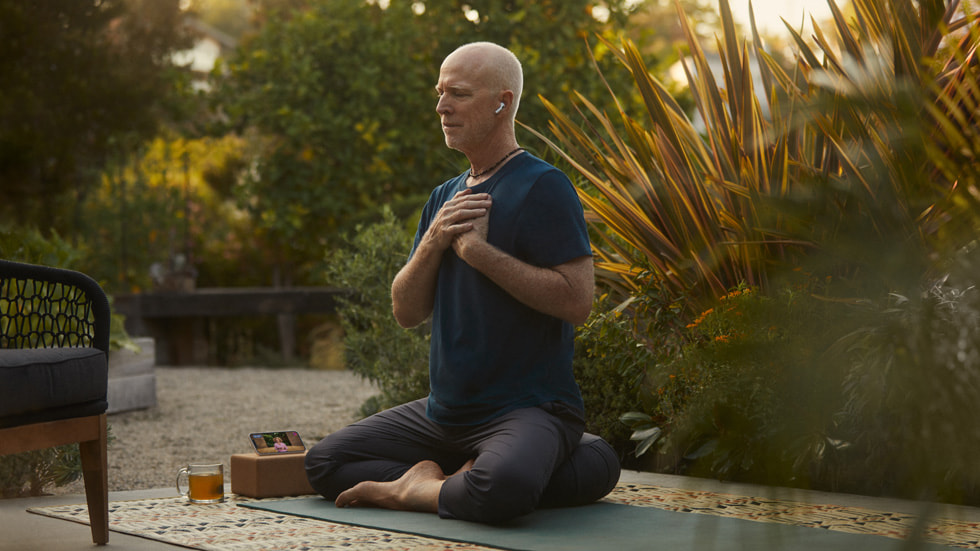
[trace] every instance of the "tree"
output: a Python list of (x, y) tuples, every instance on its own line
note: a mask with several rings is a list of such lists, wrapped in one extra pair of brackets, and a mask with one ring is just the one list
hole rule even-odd
[(4, 53), (0, 62), (0, 182), (0, 215), (6, 219), (64, 229), (72, 228), (72, 209), (99, 178), (98, 172), (109, 156), (119, 151), (126, 141), (149, 135), (155, 130), (173, 86), (168, 53), (183, 44), (178, 1), (134, 0), (34, 1), (0, 0), (0, 39)]
[[(524, 63), (527, 84), (519, 118), (527, 125), (544, 127), (548, 115), (536, 96), (564, 97), (574, 88), (599, 94), (605, 85), (596, 77), (585, 42), (597, 34), (612, 35), (628, 14), (623, 2), (613, 2), (605, 23), (592, 15), (592, 2), (548, 0), (527, 5), (511, 1), (460, 2), (456, 0), (392, 1), (386, 6), (355, 0), (333, 0), (311, 3), (291, 0), (263, 2), (257, 17), (262, 29), (243, 45), (218, 78), (216, 101), (231, 123), (231, 128), (250, 137), (250, 166), (239, 192), (274, 249), (279, 251), (285, 275), (297, 270), (335, 243), (342, 232), (377, 215), (379, 205), (388, 204), (400, 216), (416, 211), (432, 188), (465, 166), (465, 159), (444, 147), (432, 91), (444, 56), (463, 43), (487, 39), (512, 48)], [(606, 70), (607, 79), (629, 78), (619, 66)], [(544, 154), (539, 142), (528, 135), (525, 145)], [(617, 63), (599, 49), (599, 63)]]
[(198, 14), (202, 21), (236, 38), (240, 37), (249, 30), (250, 22), (251, 0), (192, 0), (189, 9)]
[[(82, 208), (84, 226), (93, 229), (86, 234), (89, 251), (83, 270), (99, 280), (109, 292), (136, 292), (166, 285), (165, 279), (184, 262), (194, 269), (200, 286), (243, 285), (261, 285), (266, 281), (262, 269), (268, 262), (263, 256), (267, 251), (252, 246), (253, 227), (228, 195), (229, 173), (239, 170), (241, 144), (233, 137), (191, 139), (163, 136), (145, 143), (142, 149), (121, 162), (108, 165), (98, 186), (94, 186)], [(199, 262), (202, 257), (212, 261)]]

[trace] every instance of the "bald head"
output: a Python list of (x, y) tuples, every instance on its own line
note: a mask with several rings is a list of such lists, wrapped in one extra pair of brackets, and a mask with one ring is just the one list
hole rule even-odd
[(480, 75), (483, 84), (487, 87), (498, 91), (509, 90), (513, 92), (513, 100), (514, 104), (511, 113), (516, 114), (523, 88), (523, 73), (521, 63), (511, 51), (499, 45), (489, 42), (475, 42), (460, 47), (450, 54), (443, 62), (443, 67), (451, 61), (463, 63), (473, 68), (473, 73)]

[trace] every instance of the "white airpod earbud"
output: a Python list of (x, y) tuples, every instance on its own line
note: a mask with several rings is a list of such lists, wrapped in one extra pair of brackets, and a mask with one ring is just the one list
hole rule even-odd
[(499, 114), (505, 107), (505, 103), (503, 102), (502, 101), (497, 109), (496, 108), (495, 114)]

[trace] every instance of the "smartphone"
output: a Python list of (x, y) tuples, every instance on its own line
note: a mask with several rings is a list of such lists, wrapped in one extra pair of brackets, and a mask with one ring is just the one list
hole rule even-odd
[(305, 446), (298, 432), (294, 431), (276, 431), (272, 432), (266, 432), (252, 433), (248, 436), (257, 454), (264, 455), (269, 455), (295, 453), (301, 453), (305, 451)]

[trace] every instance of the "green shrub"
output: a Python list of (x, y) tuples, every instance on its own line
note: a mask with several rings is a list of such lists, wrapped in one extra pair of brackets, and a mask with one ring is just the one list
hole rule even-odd
[(47, 237), (35, 228), (22, 228), (7, 224), (0, 224), (0, 258), (34, 264), (73, 269), (79, 269), (80, 260), (84, 257), (84, 252), (78, 247), (68, 242), (55, 233)]
[[(623, 464), (632, 468), (652, 468), (650, 457), (637, 460), (641, 454), (632, 454), (631, 430), (619, 420), (623, 412), (655, 407), (656, 401), (649, 398), (647, 377), (651, 367), (671, 356), (678, 346), (681, 315), (683, 308), (679, 301), (669, 299), (660, 286), (652, 283), (643, 287), (621, 304), (612, 304), (609, 293), (597, 297), (590, 320), (576, 331), (575, 375), (583, 396), (588, 431), (602, 436), (616, 449)], [(645, 279), (652, 282), (649, 270)]]
[(43, 495), (45, 488), (52, 484), (59, 487), (79, 479), (83, 473), (77, 443), (63, 446), (8, 455), (0, 457), (0, 495), (4, 498)]
[(895, 294), (869, 308), (868, 322), (842, 340), (841, 347), (850, 360), (842, 388), (845, 403), (838, 417), (849, 445), (847, 452), (848, 468), (842, 473), (851, 491), (974, 504), (980, 503), (980, 476), (976, 469), (976, 458), (980, 453), (980, 431), (976, 421), (980, 416), (980, 402), (976, 399), (980, 388), (980, 294), (975, 287), (980, 263), (974, 258), (918, 296), (903, 297)]
[(650, 363), (644, 381), (646, 399), (641, 398), (642, 409), (622, 416), (638, 442), (636, 454), (657, 450), (656, 469), (730, 480), (971, 504), (980, 503), (980, 479), (974, 465), (980, 450), (980, 432), (975, 421), (980, 415), (980, 295), (975, 286), (980, 261), (973, 258), (918, 296), (906, 297), (894, 293), (878, 301), (840, 299), (841, 291), (826, 282), (780, 283), (774, 296), (766, 296), (744, 287), (731, 292), (687, 325), (686, 344), (679, 354)]
[(328, 253), (324, 269), (328, 285), (352, 290), (351, 295), (339, 299), (338, 313), (344, 333), (345, 357), (349, 369), (378, 384), (381, 392), (362, 406), (361, 413), (366, 416), (386, 408), (426, 396), (428, 392), (429, 329), (427, 324), (408, 330), (401, 328), (392, 316), (390, 291), (393, 278), (406, 261), (413, 241), (389, 209), (384, 209), (382, 222), (359, 228), (357, 234), (348, 240), (348, 247)]
[(835, 426), (835, 417), (844, 405), (840, 387), (845, 371), (844, 363), (828, 353), (834, 343), (860, 322), (849, 303), (825, 299), (828, 290), (803, 281), (797, 284), (781, 284), (775, 297), (762, 295), (750, 288), (740, 287), (726, 295), (686, 326), (685, 344), (679, 353), (651, 365), (647, 374), (648, 396), (647, 409), (624, 416), (639, 441), (637, 454), (655, 447), (663, 457), (661, 469), (723, 479), (746, 480), (784, 485), (832, 487), (839, 464), (836, 455), (842, 446), (840, 430)]
[(576, 340), (575, 373), (585, 404), (587, 431), (600, 435), (616, 449), (622, 463), (630, 463), (628, 454), (630, 431), (618, 419), (622, 412), (638, 409), (641, 385), (651, 352), (633, 337), (628, 319), (618, 311), (603, 311), (601, 306), (596, 306), (600, 313), (595, 315), (579, 330)]

